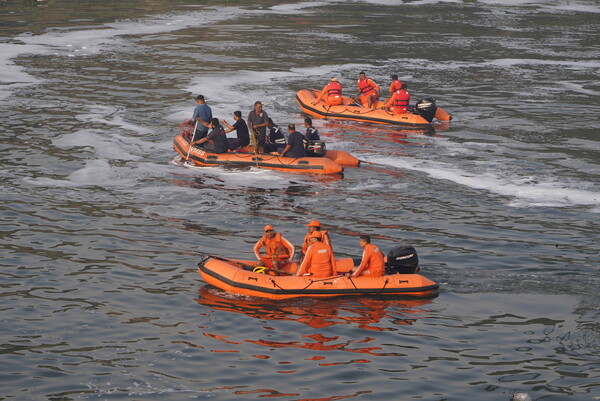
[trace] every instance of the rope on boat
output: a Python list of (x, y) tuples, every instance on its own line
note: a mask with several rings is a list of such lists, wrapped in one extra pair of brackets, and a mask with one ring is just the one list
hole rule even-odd
[[(347, 277), (357, 291), (363, 293), (369, 293), (372, 291), (366, 291), (362, 290), (357, 287), (352, 279), (352, 276)], [(378, 295), (381, 294), (386, 287), (390, 280), (388, 279), (390, 278), (386, 278), (383, 286), (377, 293)]]

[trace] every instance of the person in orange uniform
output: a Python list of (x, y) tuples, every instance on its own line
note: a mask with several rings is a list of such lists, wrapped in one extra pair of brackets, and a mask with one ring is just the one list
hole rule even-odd
[(381, 108), (385, 109), (389, 109), (392, 113), (397, 114), (403, 114), (407, 112), (409, 107), (410, 99), (410, 95), (407, 90), (407, 85), (403, 82), (400, 89), (394, 92), (386, 104)]
[(359, 72), (359, 78), (357, 82), (358, 88), (358, 92), (356, 96), (355, 95), (355, 100), (360, 103), (364, 107), (371, 108), (373, 102), (379, 99), (380, 95), (380, 89), (378, 85), (370, 78), (366, 76), (365, 72)]
[[(281, 235), (281, 233), (275, 231), (272, 225), (267, 225), (263, 228), (265, 233), (261, 238), (254, 246), (254, 252), (258, 260), (260, 260), (266, 268), (278, 269), (285, 263), (292, 260), (295, 250), (295, 246)], [(265, 253), (263, 256), (260, 251), (264, 247)]]
[(333, 276), (336, 272), (335, 265), (335, 259), (330, 246), (322, 242), (322, 231), (313, 231), (310, 235), (310, 245), (307, 251), (306, 255), (297, 272), (296, 275), (300, 276), (305, 275), (309, 275), (315, 278), (321, 278)]
[(342, 86), (336, 78), (332, 78), (330, 83), (324, 86), (320, 94), (317, 98), (313, 104), (314, 105), (321, 101), (324, 97), (326, 103), (328, 106), (339, 105), (343, 104), (342, 91)]
[(394, 94), (393, 93), (401, 88), (402, 82), (398, 79), (398, 75), (395, 74), (391, 76), (392, 81), (389, 88), (390, 96)]
[(321, 224), (318, 220), (313, 220), (307, 224), (308, 229), (308, 233), (305, 235), (303, 244), (301, 250), (300, 260), (301, 262), (307, 252), (308, 248), (311, 244), (309, 240), (313, 232), (318, 231), (322, 233), (322, 242), (331, 247), (331, 242), (330, 237), (327, 231), (323, 230)]
[(363, 253), (361, 263), (352, 274), (352, 277), (365, 276), (369, 276), (374, 277), (383, 276), (385, 271), (385, 266), (384, 255), (375, 245), (371, 244), (371, 240), (369, 235), (361, 235), (359, 241), (360, 246), (363, 248)]

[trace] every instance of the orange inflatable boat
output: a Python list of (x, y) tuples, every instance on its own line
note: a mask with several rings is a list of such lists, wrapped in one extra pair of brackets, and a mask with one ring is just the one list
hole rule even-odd
[(251, 146), (238, 151), (220, 154), (207, 152), (201, 147), (192, 146), (190, 151), (190, 142), (182, 133), (174, 138), (173, 145), (174, 150), (181, 155), (183, 159), (190, 161), (199, 166), (222, 166), (226, 165), (239, 166), (251, 166), (279, 170), (308, 173), (329, 174), (335, 174), (343, 172), (343, 166), (358, 166), (361, 162), (356, 158), (345, 151), (326, 151), (325, 157), (310, 157), (294, 158), (284, 157), (274, 154), (266, 153), (254, 154)]
[(429, 129), (434, 118), (440, 121), (449, 121), (453, 118), (440, 107), (437, 107), (433, 98), (420, 99), (415, 107), (416, 112), (408, 112), (404, 114), (395, 114), (381, 108), (384, 102), (375, 102), (372, 108), (363, 107), (355, 103), (354, 99), (347, 97), (343, 97), (343, 105), (328, 106), (324, 101), (316, 102), (316, 98), (320, 95), (320, 91), (311, 89), (305, 89), (297, 92), (295, 99), (298, 104), (304, 113), (318, 118), (347, 120), (383, 124), (393, 124), (401, 126), (406, 129)]
[(418, 274), (392, 274), (379, 277), (350, 277), (346, 274), (354, 265), (354, 260), (350, 258), (336, 259), (338, 275), (327, 278), (312, 278), (308, 276), (298, 276), (292, 275), (298, 268), (297, 262), (289, 262), (277, 271), (267, 269), (261, 273), (263, 268), (259, 267), (257, 261), (249, 261), (223, 258), (210, 255), (201, 260), (198, 266), (198, 271), (206, 283), (232, 293), (274, 299), (282, 299), (304, 297), (329, 297), (359, 295), (389, 295), (430, 296), (436, 293), (439, 286), (434, 282)]

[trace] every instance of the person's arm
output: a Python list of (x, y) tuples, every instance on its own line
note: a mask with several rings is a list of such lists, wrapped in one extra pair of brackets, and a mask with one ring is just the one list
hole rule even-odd
[(255, 244), (254, 248), (254, 252), (257, 259), (257, 260), (261, 260), (261, 256), (260, 249), (261, 249), (263, 245), (262, 246), (263, 240), (261, 236), (261, 239)]
[(227, 127), (228, 129), (224, 132), (227, 133), (231, 132), (236, 129), (228, 123), (227, 122), (227, 121), (223, 119), (222, 121), (221, 119), (221, 123)]
[(358, 268), (356, 269), (352, 275), (352, 277), (358, 277), (366, 267), (368, 259), (370, 256), (366, 248), (363, 251), (361, 262)]
[(327, 85), (325, 85), (322, 90), (320, 94), (317, 98), (313, 104), (320, 102), (325, 95), (327, 91)]
[(295, 275), (300, 276), (306, 274), (308, 270), (308, 266), (310, 265), (312, 258), (313, 253), (309, 247), (308, 251), (298, 269)]
[(280, 154), (281, 156), (285, 156), (285, 154), (291, 147), (292, 146), (288, 144), (287, 146), (286, 144), (286, 146)]
[(282, 241), (285, 247), (288, 249), (289, 253), (289, 258), (286, 260), (290, 261), (292, 260), (295, 253), (295, 246), (289, 241), (282, 236), (281, 237)]

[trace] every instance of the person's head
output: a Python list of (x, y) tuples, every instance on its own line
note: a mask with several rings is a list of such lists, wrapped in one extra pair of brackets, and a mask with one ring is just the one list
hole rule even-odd
[(266, 233), (267, 237), (271, 238), (275, 236), (275, 232), (273, 226), (271, 225), (266, 225), (264, 228), (264, 232)]
[(400, 87), (401, 90), (405, 90), (407, 89), (407, 85), (406, 83), (402, 83)]
[(217, 118), (212, 118), (210, 124), (213, 128), (215, 128), (219, 126), (219, 119)]
[(197, 103), (199, 104), (203, 104), (205, 103), (205, 99), (203, 95), (198, 95), (196, 98)]
[(270, 118), (268, 118), (268, 127), (273, 127), (274, 125), (274, 123), (272, 119)]
[(391, 75), (391, 79), (394, 80), (398, 80), (398, 75), (394, 74), (395, 75)]
[(321, 225), (319, 221), (317, 220), (312, 220), (311, 222), (307, 224), (308, 230), (309, 233), (313, 233), (315, 231), (320, 231), (321, 229)]
[(259, 113), (262, 109), (262, 105), (263, 106), (261, 101), (256, 101), (254, 104), (254, 108), (255, 112)]
[(313, 231), (311, 234), (310, 238), (309, 236), (309, 241), (312, 243), (314, 243), (322, 240), (322, 233), (319, 231)]
[(359, 243), (362, 248), (371, 242), (371, 239), (369, 235), (361, 235), (359, 238)]
[(296, 129), (295, 124), (289, 124), (288, 127), (288, 131), (291, 132), (296, 131)]
[(306, 117), (304, 120), (304, 124), (307, 128), (312, 126), (312, 119), (310, 117)]
[(531, 397), (526, 393), (516, 393), (511, 397), (511, 401), (531, 401)]
[(331, 78), (331, 82), (338, 82), (338, 79), (336, 78)]
[(364, 71), (361, 71), (359, 74), (359, 79), (362, 80), (366, 79), (366, 75)]
[(236, 120), (240, 119), (242, 115), (241, 112), (242, 111), (234, 111), (233, 116), (234, 114), (234, 119)]

